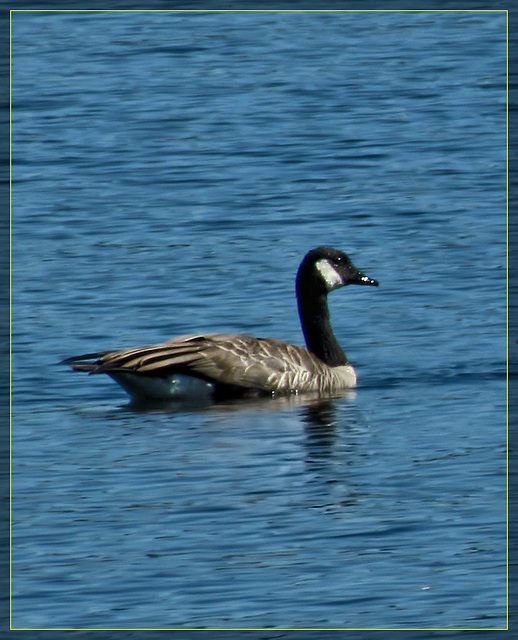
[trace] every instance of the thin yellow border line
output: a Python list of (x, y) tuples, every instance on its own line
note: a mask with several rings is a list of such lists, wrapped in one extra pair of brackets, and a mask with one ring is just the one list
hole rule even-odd
[[(172, 9), (158, 10), (138, 9), (118, 10), (110, 9), (92, 10), (12, 9), (10, 13), (10, 36), (9, 49), (10, 65), (9, 76), (10, 80), (9, 95), (10, 99), (9, 110), (10, 115), (9, 132), (10, 153), (9, 174), (10, 208), (9, 231), (9, 359), (10, 365), (9, 369), (10, 447), (9, 457), (10, 465), (10, 501), (9, 505), (10, 521), (10, 591), (9, 595), (10, 611), (10, 630), (17, 631), (41, 630), (46, 631), (98, 631), (102, 630), (169, 631), (326, 631), (410, 631), (418, 630), (429, 631), (497, 631), (509, 629), (509, 406), (509, 228), (509, 42), (509, 11), (505, 9), (462, 9), (440, 10), (436, 9), (366, 10), (349, 9), (341, 10), (329, 9), (307, 10), (303, 9), (291, 10), (272, 9), (262, 10), (194, 10)], [(21, 13), (95, 12), (99, 13), (114, 12), (156, 12), (179, 13), (191, 12), (199, 13), (242, 12), (258, 13), (275, 12), (287, 13), (356, 12), (414, 12), (429, 13), (433, 12), (452, 13), (479, 12), (506, 13), (506, 335), (507, 339), (506, 368), (506, 420), (507, 426), (506, 469), (506, 593), (506, 627), (482, 628), (478, 627), (446, 628), (399, 627), (395, 628), (334, 628), (284, 628), (280, 627), (264, 628), (234, 628), (230, 627), (218, 628), (190, 628), (186, 627), (146, 628), (103, 627), (99, 628), (12, 628), (12, 621), (12, 16), (14, 12)]]
[(9, 434), (9, 465), (10, 483), (9, 494), (10, 498), (9, 503), (9, 529), (10, 533), (9, 558), (9, 572), (10, 576), (9, 593), (9, 607), (10, 629), (12, 629), (12, 12), (10, 12), (10, 21), (9, 25), (10, 29), (9, 54), (10, 59), (9, 78), (9, 146), (9, 198), (10, 202), (9, 223), (9, 366), (9, 421), (10, 425)]
[(509, 627), (509, 15), (507, 11), (506, 30), (506, 332), (507, 336), (506, 371), (506, 412), (507, 434), (506, 459), (506, 559), (506, 606), (507, 628)]

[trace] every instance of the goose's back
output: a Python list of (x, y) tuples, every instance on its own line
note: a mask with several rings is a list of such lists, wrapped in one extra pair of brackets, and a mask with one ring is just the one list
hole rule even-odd
[(93, 362), (84, 362), (80, 357), (70, 364), (74, 369), (96, 373), (106, 373), (114, 377), (126, 375), (162, 378), (176, 374), (195, 377), (217, 386), (225, 386), (268, 393), (303, 391), (331, 392), (355, 386), (356, 376), (351, 365), (330, 368), (304, 348), (272, 338), (259, 338), (237, 334), (182, 335), (157, 345), (93, 355), (99, 357)]

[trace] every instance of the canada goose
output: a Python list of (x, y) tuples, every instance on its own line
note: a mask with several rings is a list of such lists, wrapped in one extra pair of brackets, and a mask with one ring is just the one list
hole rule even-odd
[(378, 282), (360, 272), (345, 253), (329, 247), (320, 247), (307, 252), (299, 268), (296, 281), (296, 290), (299, 314), (307, 349), (274, 339), (235, 334), (213, 334), (180, 336), (157, 345), (76, 356), (62, 361), (75, 370), (95, 374), (106, 373), (118, 382), (135, 400), (171, 398), (200, 393), (221, 397), (307, 392), (327, 394), (354, 387), (356, 383), (356, 374), (332, 331), (326, 295), (331, 291), (349, 284), (378, 286)]

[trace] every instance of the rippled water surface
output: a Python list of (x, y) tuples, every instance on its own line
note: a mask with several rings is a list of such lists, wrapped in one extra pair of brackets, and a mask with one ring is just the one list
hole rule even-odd
[[(505, 12), (404, 13), (97, 13), (17, 12), (13, 18), (13, 185), (12, 202), (13, 284), (12, 550), (14, 628), (502, 628), (506, 614), (505, 181)], [(174, 335), (202, 331), (242, 332), (302, 343), (292, 284), (299, 262), (308, 248), (324, 244), (346, 250), (364, 271), (381, 282), (379, 289), (351, 287), (330, 295), (334, 328), (360, 378), (356, 391), (321, 403), (305, 397), (203, 406), (130, 407), (123, 391), (109, 379), (76, 375), (56, 363), (78, 353), (158, 342)]]

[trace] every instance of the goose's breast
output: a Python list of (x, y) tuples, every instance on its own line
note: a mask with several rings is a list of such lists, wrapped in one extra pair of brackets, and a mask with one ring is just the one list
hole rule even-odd
[(356, 387), (357, 381), (357, 375), (352, 365), (348, 364), (339, 366), (327, 368), (326, 372), (319, 376), (318, 383), (318, 390), (322, 393), (330, 393)]
[(357, 376), (355, 371), (352, 365), (349, 364), (336, 367), (332, 369), (334, 376), (333, 376), (339, 386), (337, 387), (338, 389), (347, 388), (352, 388), (356, 386), (357, 382)]
[(329, 367), (321, 363), (317, 363), (310, 368), (299, 368), (294, 371), (290, 370), (286, 371), (281, 374), (272, 375), (269, 382), (273, 391), (278, 392), (308, 392), (331, 393), (355, 387), (357, 383), (357, 378), (355, 370), (350, 364), (334, 367)]

